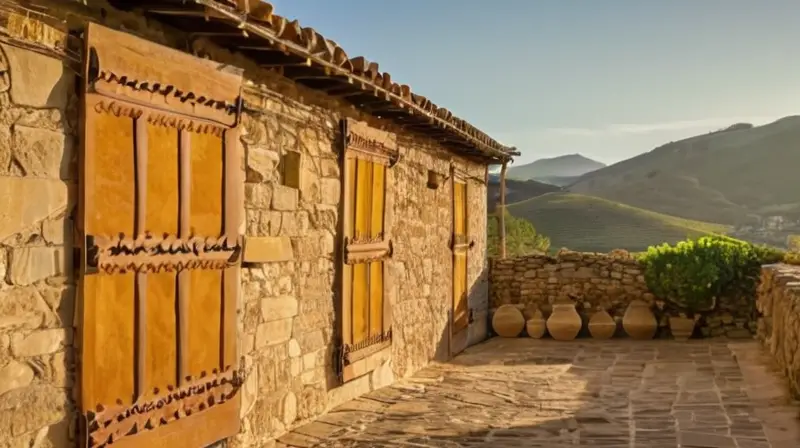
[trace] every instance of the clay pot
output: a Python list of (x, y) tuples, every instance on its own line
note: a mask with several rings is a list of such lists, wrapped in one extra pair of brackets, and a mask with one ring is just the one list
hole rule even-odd
[(673, 317), (669, 317), (670, 330), (674, 339), (677, 340), (688, 340), (693, 334), (695, 326), (695, 320), (691, 318), (675, 316)]
[(574, 303), (557, 303), (553, 305), (553, 312), (547, 320), (546, 325), (548, 331), (553, 338), (557, 340), (566, 341), (573, 340), (578, 334), (582, 326), (582, 321), (580, 316), (576, 311)]
[(623, 317), (623, 327), (626, 332), (631, 338), (639, 340), (648, 340), (653, 338), (657, 330), (657, 322), (647, 303), (639, 300), (634, 300), (629, 305)]
[(601, 308), (589, 319), (588, 327), (590, 334), (596, 339), (608, 339), (612, 338), (617, 328), (617, 323), (609, 314), (605, 309)]
[(502, 337), (513, 338), (518, 337), (525, 325), (525, 320), (521, 311), (515, 305), (502, 305), (496, 310), (492, 319), (492, 327), (496, 334)]
[(527, 320), (526, 324), (526, 328), (527, 332), (530, 337), (538, 339), (543, 337), (546, 331), (546, 322), (540, 310), (537, 309), (533, 314), (531, 318)]

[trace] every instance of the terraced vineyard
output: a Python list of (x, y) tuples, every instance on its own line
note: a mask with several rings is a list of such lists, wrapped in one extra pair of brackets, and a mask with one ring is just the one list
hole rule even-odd
[(633, 252), (644, 251), (649, 246), (665, 242), (673, 243), (686, 238), (712, 233), (726, 233), (731, 229), (727, 226), (684, 219), (625, 205), (596, 197), (564, 192), (556, 192), (508, 205), (508, 210), (515, 216), (526, 219), (533, 223), (537, 231), (551, 239), (551, 248), (555, 250), (564, 247), (574, 250), (604, 252), (616, 249), (625, 249)]

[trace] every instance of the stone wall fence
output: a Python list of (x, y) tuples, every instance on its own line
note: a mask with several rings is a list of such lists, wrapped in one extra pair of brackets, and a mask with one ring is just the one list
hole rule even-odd
[(758, 320), (757, 337), (771, 356), (783, 375), (787, 377), (794, 396), (800, 396), (800, 267), (781, 264), (763, 266), (757, 297), (757, 307), (762, 316)]
[[(630, 302), (637, 299), (650, 303), (659, 321), (659, 336), (669, 336), (668, 317), (679, 312), (660, 300), (648, 289), (644, 276), (643, 268), (634, 256), (622, 249), (606, 253), (576, 252), (563, 249), (553, 256), (540, 254), (504, 259), (492, 259), (490, 263), (490, 305), (492, 309), (507, 304), (518, 305), (528, 316), (536, 306), (548, 317), (552, 305), (557, 299), (570, 298), (575, 301), (584, 321), (583, 335), (588, 334), (585, 327), (591, 314), (600, 306), (605, 309), (619, 322)], [(751, 338), (756, 327), (755, 308), (752, 298), (723, 298), (718, 300), (716, 310), (703, 317), (698, 325), (703, 336), (725, 336), (733, 338)]]

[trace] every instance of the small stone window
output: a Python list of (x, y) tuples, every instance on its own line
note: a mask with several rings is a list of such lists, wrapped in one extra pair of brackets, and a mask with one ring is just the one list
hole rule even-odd
[(288, 187), (298, 189), (300, 188), (301, 158), (302, 158), (301, 153), (294, 151), (287, 151), (280, 157), (279, 170), (282, 184)]

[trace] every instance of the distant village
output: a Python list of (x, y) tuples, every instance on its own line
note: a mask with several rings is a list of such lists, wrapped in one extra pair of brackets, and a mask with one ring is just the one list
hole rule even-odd
[(791, 219), (785, 216), (779, 215), (773, 215), (771, 216), (761, 217), (755, 222), (736, 226), (730, 233), (730, 236), (743, 239), (760, 244), (765, 244), (791, 250), (800, 250), (800, 219)]

